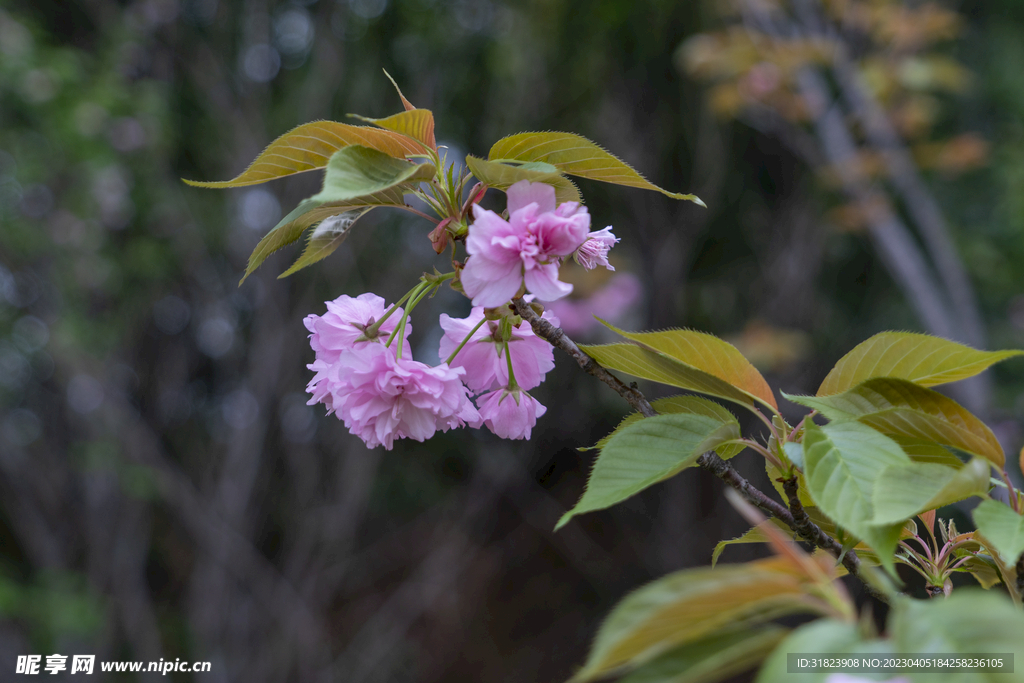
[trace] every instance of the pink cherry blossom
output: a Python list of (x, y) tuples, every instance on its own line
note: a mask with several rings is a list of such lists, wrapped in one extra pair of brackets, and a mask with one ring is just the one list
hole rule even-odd
[(587, 239), (573, 254), (574, 260), (586, 269), (590, 270), (599, 266), (603, 266), (614, 272), (614, 267), (609, 264), (607, 257), (609, 250), (620, 240), (613, 235), (610, 226), (598, 231), (590, 232)]
[[(372, 293), (365, 293), (354, 298), (344, 294), (333, 301), (326, 302), (328, 311), (324, 316), (308, 315), (303, 322), (310, 333), (310, 344), (316, 354), (316, 358), (329, 364), (336, 361), (342, 351), (352, 348), (367, 326), (382, 318), (388, 309), (383, 298)], [(386, 340), (401, 319), (403, 312), (399, 307), (380, 327), (378, 334), (379, 340)], [(405, 330), (406, 340), (411, 333), (411, 325), (407, 323)]]
[(407, 357), (397, 358), (393, 349), (380, 344), (360, 344), (339, 354), (337, 360), (330, 364), (319, 360), (308, 367), (317, 371), (307, 390), (314, 395), (309, 404), (322, 402), (343, 421), (350, 432), (361, 438), (371, 448), (381, 445), (391, 451), (395, 438), (410, 438), (421, 442), (441, 431), (465, 425), (480, 427), (482, 419), (470, 400), (461, 379), (465, 372), (464, 368), (451, 368), (444, 364), (432, 367)]
[(525, 391), (503, 388), (478, 396), (479, 413), (485, 425), (497, 436), (508, 439), (529, 439), (533, 428), (538, 418), (545, 414), (547, 409)]
[[(498, 321), (487, 321), (476, 331), (451, 362), (452, 367), (462, 367), (466, 369), (465, 381), (472, 392), (480, 392), (509, 384), (508, 367), (500, 334)], [(546, 375), (554, 366), (552, 346), (546, 341), (536, 336), (528, 324), (524, 323), (517, 328), (512, 328), (508, 346), (512, 361), (513, 371), (517, 384), (522, 388), (528, 390), (538, 386)], [(445, 333), (440, 342), (439, 355), (442, 359), (448, 358), (476, 325), (484, 319), (484, 308), (479, 306), (473, 308), (469, 316), (461, 319), (452, 318), (446, 314), (440, 315), (440, 324)], [(557, 326), (560, 321), (546, 310), (542, 316)]]
[(505, 221), (497, 214), (474, 205), (474, 222), (470, 227), (465, 247), (470, 255), (460, 277), (463, 288), (476, 306), (497, 307), (514, 297), (522, 285), (543, 300), (552, 301), (571, 293), (572, 286), (558, 280), (558, 271), (561, 258), (572, 254), (587, 238), (591, 219), (585, 208), (573, 201), (556, 206), (554, 187), (541, 183), (530, 183), (524, 179), (507, 189), (509, 220)]

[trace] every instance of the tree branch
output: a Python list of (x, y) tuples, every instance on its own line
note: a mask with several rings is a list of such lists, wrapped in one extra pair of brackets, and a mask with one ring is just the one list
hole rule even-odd
[[(888, 603), (888, 598), (876, 589), (860, 575), (861, 561), (853, 550), (848, 550), (844, 556), (842, 545), (826, 533), (809, 519), (795, 495), (795, 478), (791, 504), (794, 497), (799, 510), (797, 515), (753, 486), (732, 467), (711, 450), (697, 458), (697, 464), (713, 474), (738, 492), (749, 502), (767, 514), (778, 519), (813, 546), (822, 548), (838, 559), (842, 556), (842, 563), (849, 573), (861, 580), (869, 594), (883, 602)], [(647, 418), (658, 414), (638, 389), (625, 384), (595, 360), (585, 354), (562, 330), (543, 318), (524, 299), (516, 298), (511, 302), (517, 314), (530, 324), (535, 334), (573, 357), (584, 371), (600, 379), (618, 393), (636, 410)]]
[(796, 477), (793, 476), (782, 481), (783, 487), (789, 503), (789, 509), (794, 519), (796, 525), (795, 530), (803, 537), (817, 547), (816, 539), (813, 538), (814, 534), (813, 530), (817, 528), (816, 526), (808, 516), (799, 497), (799, 484)]
[(562, 330), (543, 318), (526, 302), (519, 297), (512, 301), (516, 313), (531, 325), (534, 333), (574, 358), (583, 370), (601, 380), (621, 396), (638, 412), (648, 418), (658, 414), (639, 390), (625, 384), (593, 359), (580, 350), (576, 344)]

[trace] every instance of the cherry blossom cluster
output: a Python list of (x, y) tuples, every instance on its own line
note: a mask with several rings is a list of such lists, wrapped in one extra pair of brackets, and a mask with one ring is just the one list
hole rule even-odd
[[(522, 181), (508, 188), (508, 220), (475, 204), (466, 240), (468, 258), (462, 268), (446, 275), (424, 276), (414, 288), (391, 307), (377, 294), (344, 295), (328, 303), (326, 315), (308, 315), (304, 321), (316, 359), (309, 367), (315, 374), (308, 386), (310, 405), (322, 403), (371, 448), (382, 445), (390, 451), (396, 438), (409, 438), (421, 442), (442, 431), (465, 426), (488, 429), (501, 438), (527, 439), (545, 407), (529, 394), (554, 366), (553, 348), (514, 313), (509, 301), (521, 296), (528, 300), (555, 301), (572, 292), (572, 286), (559, 280), (559, 266), (569, 256), (588, 269), (602, 266), (613, 270), (606, 257), (617, 240), (608, 228), (591, 233), (589, 212), (576, 202), (556, 203), (555, 190), (549, 185)], [(412, 330), (408, 315), (423, 298), (433, 293), (443, 282), (457, 279), (472, 302), (472, 310), (466, 318), (453, 318), (443, 312), (439, 322), (444, 333), (439, 348), (440, 365), (432, 366), (413, 359), (409, 340)], [(560, 322), (549, 310), (542, 316), (556, 326)]]

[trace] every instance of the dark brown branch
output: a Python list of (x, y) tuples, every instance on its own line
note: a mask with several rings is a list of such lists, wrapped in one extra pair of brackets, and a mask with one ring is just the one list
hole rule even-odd
[(786, 494), (789, 504), (789, 509), (794, 519), (795, 526), (794, 530), (816, 547), (819, 547), (814, 538), (814, 531), (817, 527), (808, 516), (799, 497), (799, 486), (797, 478), (794, 476), (787, 479), (783, 480), (783, 488)]
[(1024, 553), (1018, 559), (1015, 567), (1016, 573), (1016, 587), (1018, 595), (1024, 595)]
[[(778, 519), (813, 546), (822, 548), (838, 559), (842, 556), (842, 563), (849, 573), (862, 581), (868, 593), (880, 601), (888, 603), (888, 598), (866, 581), (860, 574), (861, 563), (853, 549), (844, 554), (841, 544), (826, 533), (809, 519), (801, 505), (799, 509), (800, 520), (788, 509), (753, 486), (732, 467), (710, 450), (697, 458), (697, 464), (713, 474), (738, 492), (749, 502), (767, 514)], [(636, 410), (647, 418), (657, 414), (645, 397), (637, 388), (626, 385), (596, 361), (585, 354), (562, 330), (541, 317), (527, 302), (518, 297), (512, 301), (518, 315), (530, 324), (535, 334), (573, 357), (583, 370), (603, 381), (620, 395)]]

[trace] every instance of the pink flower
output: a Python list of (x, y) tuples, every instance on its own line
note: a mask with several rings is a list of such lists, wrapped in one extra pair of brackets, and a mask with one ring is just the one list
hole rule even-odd
[[(316, 354), (317, 361), (322, 360), (329, 364), (337, 361), (341, 352), (353, 347), (368, 325), (382, 318), (387, 310), (384, 299), (372, 293), (364, 293), (355, 298), (343, 295), (333, 301), (326, 302), (328, 311), (324, 316), (308, 315), (303, 322), (310, 333), (310, 344)], [(386, 340), (401, 319), (403, 312), (399, 307), (379, 328), (378, 334), (379, 340)], [(405, 331), (406, 341), (411, 333), (411, 325), (407, 323)]]
[(546, 408), (525, 391), (502, 388), (483, 395), (478, 398), (479, 412), (484, 424), (497, 436), (508, 439), (529, 439), (533, 428), (538, 418), (545, 414)]
[(616, 323), (629, 309), (640, 301), (643, 293), (642, 285), (637, 277), (629, 273), (618, 273), (605, 285), (587, 298), (582, 300), (564, 299), (546, 305), (553, 314), (558, 316), (562, 329), (569, 335), (584, 333), (600, 325), (594, 316)]
[[(486, 321), (473, 335), (451, 362), (452, 367), (463, 367), (466, 371), (465, 382), (472, 391), (477, 393), (509, 384), (508, 367), (500, 334), (498, 321)], [(553, 350), (550, 344), (534, 334), (528, 323), (524, 323), (518, 328), (512, 327), (509, 348), (516, 382), (522, 388), (528, 390), (538, 386), (546, 375), (554, 366)], [(446, 314), (440, 315), (440, 324), (445, 333), (440, 342), (439, 354), (441, 358), (448, 358), (476, 325), (484, 318), (483, 307), (474, 307), (468, 317), (461, 319), (452, 318)], [(544, 317), (557, 326), (560, 321), (545, 310)]]
[(463, 287), (476, 306), (497, 307), (514, 297), (524, 283), (527, 290), (544, 300), (552, 301), (571, 293), (572, 286), (558, 280), (558, 270), (562, 257), (572, 254), (587, 238), (591, 216), (575, 202), (566, 202), (556, 208), (554, 187), (541, 183), (530, 183), (524, 179), (507, 189), (509, 218), (507, 222), (493, 212), (474, 205), (474, 222), (470, 227), (466, 243), (467, 251), (470, 255), (460, 276)]
[(372, 448), (382, 444), (390, 451), (396, 438), (409, 438), (422, 442), (439, 430), (444, 431), (467, 424), (478, 428), (482, 423), (482, 419), (470, 400), (460, 377), (466, 372), (463, 368), (451, 368), (444, 364), (434, 367), (406, 358), (397, 359), (393, 349), (380, 344), (360, 344), (340, 354), (334, 363), (328, 364), (319, 360), (308, 367), (317, 371), (307, 390), (314, 395), (309, 403), (322, 402), (343, 421), (348, 429)]
[(607, 257), (609, 250), (620, 240), (613, 235), (610, 226), (598, 231), (590, 232), (587, 240), (572, 254), (575, 261), (586, 269), (590, 270), (600, 265), (605, 267), (609, 270), (614, 271), (614, 267), (609, 264)]

